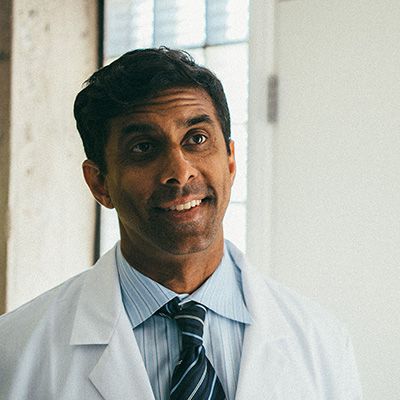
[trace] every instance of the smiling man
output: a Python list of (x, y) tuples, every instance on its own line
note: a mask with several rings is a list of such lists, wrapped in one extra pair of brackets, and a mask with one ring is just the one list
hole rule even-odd
[(103, 206), (117, 209), (121, 240), (90, 269), (0, 319), (0, 398), (14, 400), (86, 399), (190, 400), (254, 399), (277, 400), (357, 400), (361, 395), (350, 340), (344, 329), (316, 305), (274, 282), (262, 279), (233, 244), (224, 240), (222, 224), (235, 174), (234, 144), (230, 136), (230, 117), (222, 85), (212, 72), (196, 64), (186, 52), (162, 48), (132, 51), (93, 74), (75, 100), (75, 116), (87, 157), (83, 164), (84, 177), (95, 199)]
[(109, 137), (105, 152), (107, 174), (102, 174), (96, 162), (86, 160), (83, 165), (86, 180), (96, 199), (106, 207), (116, 209), (119, 217), (122, 252), (130, 264), (145, 275), (178, 293), (192, 293), (212, 274), (221, 260), (224, 244), (222, 226), (222, 221), (228, 202), (235, 172), (234, 149), (233, 142), (224, 137), (212, 99), (204, 89), (196, 87), (186, 87), (188, 82), (182, 82), (180, 87), (164, 90), (149, 101), (140, 100), (131, 107), (128, 113), (114, 118), (109, 122)]

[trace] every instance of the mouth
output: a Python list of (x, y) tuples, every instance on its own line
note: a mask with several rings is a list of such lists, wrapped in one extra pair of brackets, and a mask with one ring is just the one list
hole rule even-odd
[(198, 199), (200, 200), (193, 200), (180, 204), (174, 205), (166, 209), (166, 211), (181, 211), (188, 210), (195, 207), (199, 206), (202, 202), (202, 199)]
[(206, 197), (202, 198), (194, 199), (191, 200), (179, 199), (169, 203), (158, 206), (156, 209), (157, 211), (174, 214), (178, 214), (182, 213), (183, 214), (189, 211), (192, 211), (210, 201), (210, 197)]

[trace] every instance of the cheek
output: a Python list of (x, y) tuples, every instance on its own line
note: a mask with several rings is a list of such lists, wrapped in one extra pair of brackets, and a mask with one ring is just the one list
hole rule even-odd
[(222, 160), (219, 158), (214, 160), (210, 159), (207, 160), (207, 169), (209, 174), (211, 175), (214, 182), (218, 182), (219, 187), (224, 188), (231, 187), (233, 182), (234, 175), (235, 174), (231, 172), (229, 164), (225, 158)]
[(117, 200), (118, 204), (116, 207), (117, 208), (119, 204), (122, 207), (140, 207), (140, 204), (145, 203), (148, 196), (148, 192), (151, 190), (145, 186), (145, 181), (141, 176), (131, 175), (127, 175), (121, 177), (118, 182), (115, 183), (114, 190), (114, 195)]
[(121, 197), (125, 199), (127, 203), (133, 203), (138, 206), (147, 202), (148, 196), (147, 191), (143, 184), (139, 183), (132, 183), (130, 184), (122, 187), (121, 190), (121, 194), (120, 192)]
[(227, 166), (223, 169), (222, 170), (221, 165), (217, 166), (215, 166), (215, 171), (220, 171), (219, 176), (215, 175), (214, 178), (218, 186), (217, 188), (220, 192), (220, 196), (222, 196), (222, 199), (221, 199), (223, 203), (228, 203), (230, 198), (231, 190), (233, 182), (232, 176)]

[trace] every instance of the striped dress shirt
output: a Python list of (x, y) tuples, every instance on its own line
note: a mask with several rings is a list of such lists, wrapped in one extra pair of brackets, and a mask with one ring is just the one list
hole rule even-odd
[[(116, 257), (123, 303), (133, 329), (156, 400), (167, 400), (169, 396), (169, 384), (181, 350), (181, 335), (175, 321), (160, 316), (154, 313), (165, 304), (177, 296), (174, 292), (142, 274), (130, 266), (122, 254), (119, 244), (116, 249)], [(206, 316), (203, 337), (206, 354), (214, 368), (220, 380), (228, 400), (234, 399), (237, 386), (245, 325), (251, 323), (251, 317), (247, 309), (242, 288), (241, 272), (232, 259), (225, 246), (223, 258), (219, 266), (213, 274), (203, 285), (190, 295), (178, 295), (184, 301), (194, 300), (206, 306), (209, 310)]]

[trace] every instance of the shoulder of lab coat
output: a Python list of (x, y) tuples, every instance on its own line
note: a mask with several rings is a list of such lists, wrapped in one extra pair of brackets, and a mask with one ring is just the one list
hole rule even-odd
[[(50, 399), (48, 393), (55, 389), (51, 387), (53, 382), (68, 378), (65, 376), (55, 377), (51, 376), (51, 371), (61, 371), (62, 375), (67, 374), (67, 368), (63, 365), (73, 361), (72, 345), (86, 344), (108, 344), (123, 308), (120, 296), (119, 283), (115, 266), (115, 246), (98, 260), (94, 266), (75, 276), (18, 308), (0, 317), (0, 399), (25, 399), (28, 393), (35, 393), (32, 398)], [(96, 359), (81, 364), (80, 368), (88, 367), (87, 371), (80, 371), (89, 375), (90, 371), (89, 367), (96, 364)], [(88, 357), (97, 357), (96, 352), (88, 352)], [(47, 376), (40, 375), (40, 371), (50, 372)], [(71, 393), (65, 398), (74, 398)]]
[[(269, 390), (274, 386), (276, 393), (274, 399), (313, 399), (358, 400), (363, 398), (350, 337), (347, 330), (342, 323), (318, 304), (276, 281), (263, 277), (255, 267), (249, 264), (241, 252), (232, 243), (227, 242), (230, 253), (242, 272), (243, 287), (247, 304), (254, 321), (248, 330), (251, 341), (244, 342), (241, 374), (248, 356), (249, 369), (259, 359), (264, 372), (269, 361), (262, 359), (264, 345), (270, 358), (280, 360), (281, 366), (276, 362), (273, 375), (274, 382), (269, 385)], [(251, 385), (254, 389), (253, 398), (257, 398), (264, 387), (254, 380)], [(238, 398), (249, 396), (249, 385), (245, 388), (239, 384)], [(300, 393), (300, 387), (306, 387), (309, 380), (310, 392)], [(276, 372), (280, 367), (283, 372), (279, 377)], [(254, 351), (248, 351), (247, 345), (251, 348), (254, 344)], [(258, 398), (269, 398), (266, 392), (264, 397)], [(240, 395), (243, 387), (243, 396)]]

